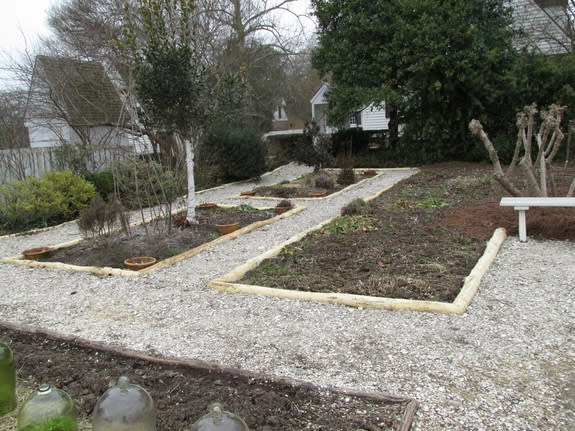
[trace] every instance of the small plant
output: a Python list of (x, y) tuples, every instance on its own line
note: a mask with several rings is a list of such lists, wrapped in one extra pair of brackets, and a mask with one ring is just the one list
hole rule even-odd
[(253, 212), (258, 211), (258, 209), (252, 206), (246, 204), (242, 204), (242, 205), (237, 206), (237, 210), (241, 211), (242, 212)]
[(282, 208), (288, 208), (292, 206), (292, 203), (288, 200), (282, 200), (275, 206)]
[(341, 215), (344, 216), (360, 215), (364, 213), (369, 208), (369, 204), (362, 199), (359, 198), (352, 201), (344, 207), (343, 207), (341, 211)]
[(326, 173), (322, 173), (314, 177), (314, 183), (315, 187), (328, 189), (332, 189), (335, 187), (335, 183), (334, 179), (328, 174)]
[(175, 226), (183, 229), (190, 226), (190, 224), (185, 215), (174, 215), (176, 216), (172, 216), (172, 222)]
[(356, 181), (355, 174), (353, 168), (345, 168), (340, 171), (340, 172), (337, 179), (337, 182), (342, 185), (348, 185), (352, 184)]
[(357, 232), (362, 232), (373, 231), (377, 229), (376, 223), (373, 219), (359, 215), (353, 216), (343, 216), (336, 219), (321, 229), (319, 233), (339, 234), (343, 234)]
[(453, 239), (453, 240), (456, 244), (463, 245), (469, 245), (471, 241), (469, 238), (461, 236), (458, 236)]
[(77, 222), (80, 229), (86, 237), (107, 237), (117, 228), (119, 223), (127, 231), (129, 223), (128, 224), (127, 216), (121, 203), (115, 199), (108, 202), (104, 201), (101, 196), (97, 196), (87, 207), (82, 210)]
[(427, 209), (435, 209), (450, 205), (444, 199), (440, 198), (431, 198), (422, 201), (417, 204), (417, 207)]

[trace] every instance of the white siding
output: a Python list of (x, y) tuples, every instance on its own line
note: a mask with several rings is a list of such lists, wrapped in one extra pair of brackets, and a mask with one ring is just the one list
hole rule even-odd
[(362, 122), (361, 126), (363, 130), (368, 131), (373, 131), (388, 130), (389, 126), (389, 120), (386, 116), (385, 108), (375, 107), (377, 106), (370, 105), (362, 111)]
[(521, 47), (526, 46), (548, 54), (566, 53), (570, 46), (570, 42), (564, 31), (567, 27), (567, 17), (564, 0), (540, 0), (537, 2), (534, 0), (510, 0), (510, 4), (513, 9), (513, 17), (515, 27), (524, 31), (525, 35), (516, 39), (516, 46)]

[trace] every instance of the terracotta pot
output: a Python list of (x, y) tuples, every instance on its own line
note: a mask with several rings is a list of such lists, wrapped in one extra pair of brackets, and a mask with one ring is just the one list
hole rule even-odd
[(202, 203), (198, 205), (198, 208), (203, 209), (207, 209), (214, 208), (218, 206), (216, 203)]
[(310, 192), (308, 196), (313, 198), (317, 198), (326, 196), (326, 192), (324, 191), (322, 192)]
[(217, 228), (220, 234), (225, 235), (235, 231), (239, 229), (239, 222), (235, 222), (237, 223), (225, 224), (216, 224), (216, 228)]
[(282, 206), (282, 207), (277, 206), (273, 208), (276, 214), (282, 214), (292, 209), (294, 207), (292, 206), (286, 207)]
[(129, 258), (124, 260), (124, 264), (128, 269), (133, 270), (140, 270), (148, 267), (153, 265), (157, 262), (156, 258), (147, 256), (141, 256), (139, 257), (135, 257)]
[(240, 195), (243, 196), (253, 196), (257, 193), (256, 192), (252, 190), (253, 191), (249, 191), (241, 192)]
[(37, 248), (29, 249), (24, 251), (23, 253), (26, 258), (30, 260), (37, 260), (42, 259), (48, 257), (53, 248), (49, 247), (39, 247)]

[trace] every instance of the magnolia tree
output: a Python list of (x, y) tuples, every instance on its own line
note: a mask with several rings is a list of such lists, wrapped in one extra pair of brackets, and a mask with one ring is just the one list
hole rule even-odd
[[(552, 196), (556, 195), (556, 184), (552, 173), (551, 166), (565, 136), (560, 128), (565, 106), (551, 105), (548, 110), (542, 110), (540, 114), (541, 120), (538, 130), (536, 130), (536, 119), (538, 111), (535, 103), (524, 107), (523, 111), (517, 114), (517, 121), (518, 133), (513, 158), (505, 172), (502, 167), (497, 152), (479, 120), (473, 119), (469, 125), (469, 130), (480, 138), (488, 152), (494, 169), (494, 178), (513, 196), (523, 196), (524, 192), (517, 186), (513, 182), (515, 171), (518, 166), (522, 169), (527, 185), (527, 193), (532, 196), (547, 197), (551, 191)], [(572, 196), (575, 186), (574, 178), (568, 192), (568, 196)], [(533, 154), (537, 154), (534, 161)]]

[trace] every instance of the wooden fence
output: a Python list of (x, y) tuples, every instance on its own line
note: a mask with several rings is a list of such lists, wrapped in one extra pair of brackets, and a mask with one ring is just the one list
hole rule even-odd
[[(33, 176), (40, 177), (50, 171), (59, 171), (72, 168), (70, 159), (62, 155), (61, 150), (57, 147), (43, 147), (41, 148), (29, 148), (7, 149), (0, 150), (0, 184), (15, 180), (21, 180), (29, 176)], [(134, 155), (136, 151), (133, 147), (126, 146), (126, 147), (102, 148), (95, 149), (88, 151), (85, 155), (87, 164), (90, 171), (97, 171), (103, 168), (107, 163), (118, 160), (121, 160), (131, 155)]]

